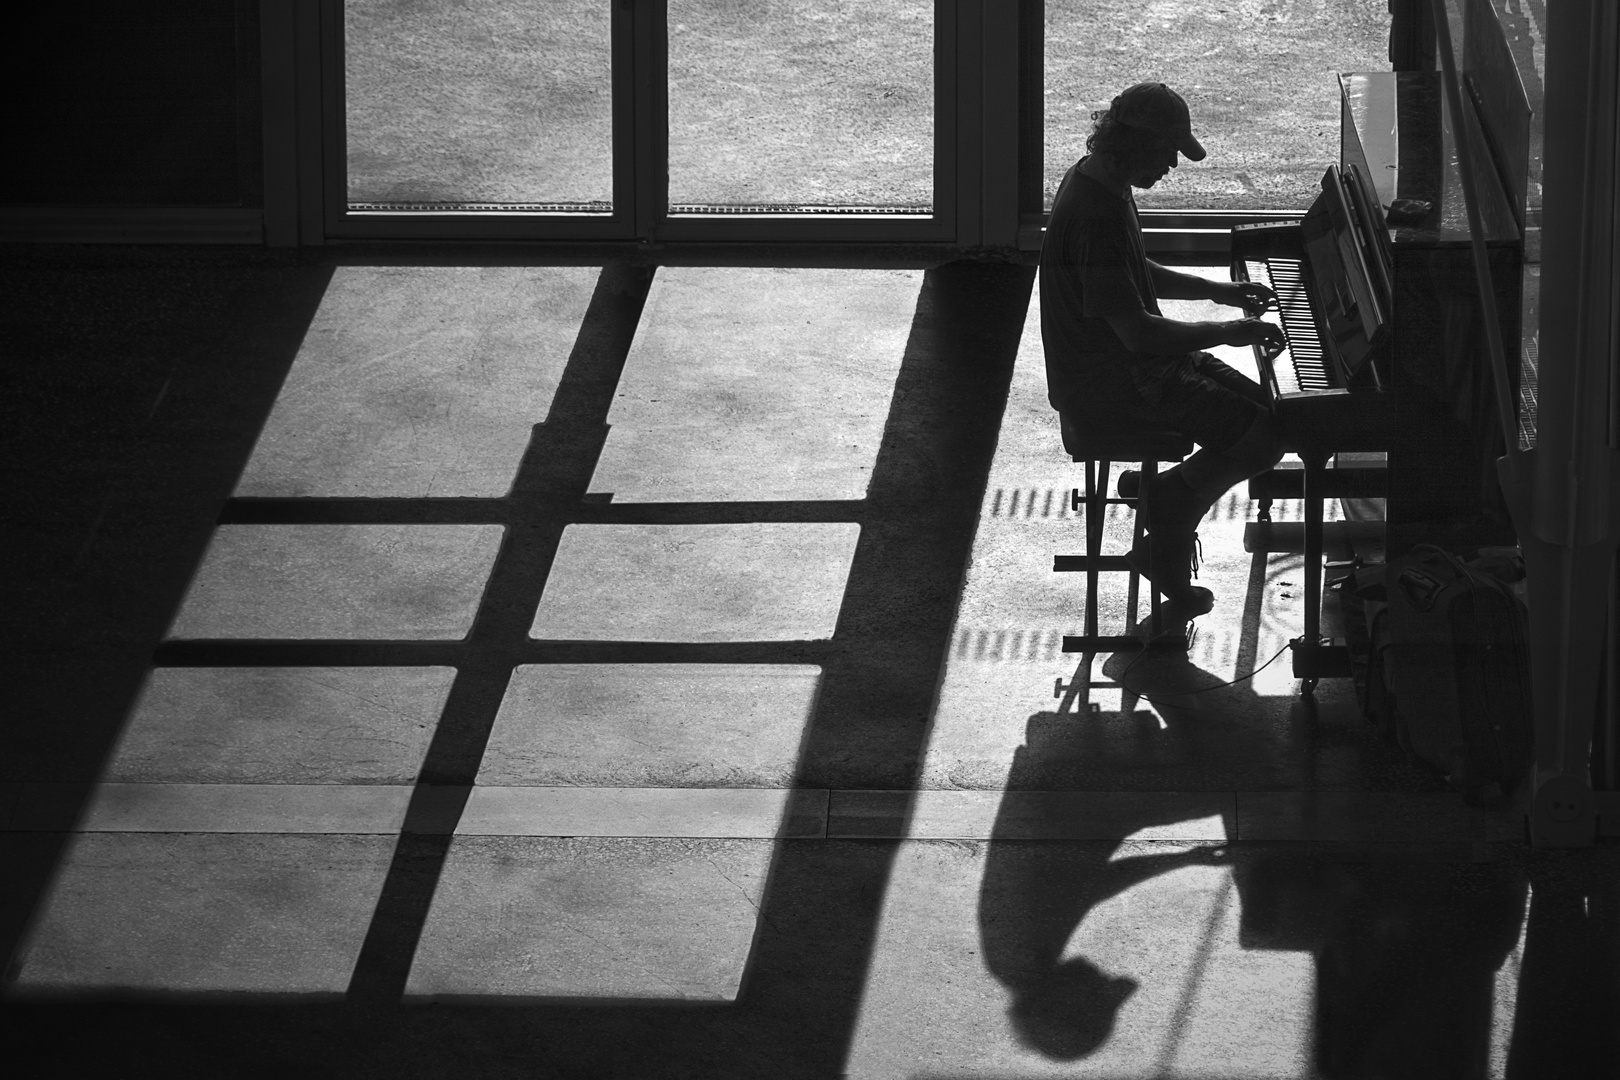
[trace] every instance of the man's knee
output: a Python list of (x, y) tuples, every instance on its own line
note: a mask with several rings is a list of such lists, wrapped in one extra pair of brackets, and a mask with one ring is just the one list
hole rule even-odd
[(1261, 411), (1243, 436), (1232, 446), (1222, 451), (1222, 455), (1234, 461), (1244, 472), (1244, 476), (1252, 476), (1271, 469), (1280, 461), (1286, 450), (1271, 414), (1267, 411)]

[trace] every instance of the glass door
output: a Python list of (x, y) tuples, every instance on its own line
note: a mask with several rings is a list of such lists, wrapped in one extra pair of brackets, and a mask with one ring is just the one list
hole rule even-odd
[(400, 0), (323, 0), (323, 59), (326, 234), (338, 237), (704, 240), (949, 240), (954, 236), (955, 0), (464, 0), (452, 5)]
[(1084, 154), (1094, 112), (1106, 110), (1115, 94), (1138, 81), (1164, 81), (1186, 99), (1194, 131), (1209, 155), (1203, 163), (1183, 163), (1164, 183), (1135, 193), (1141, 209), (1183, 215), (1303, 212), (1316, 196), (1324, 168), (1339, 158), (1339, 71), (1388, 70), (1388, 0), (1318, 0), (1312, 3), (1238, 4), (1210, 1), (1148, 6), (1119, 0), (1045, 0), (1045, 87), (1044, 204), (1047, 211), (1064, 173)]
[(746, 0), (667, 0), (667, 187), (663, 233), (671, 238), (851, 235), (879, 238), (945, 239), (954, 185), (947, 169), (955, 122), (952, 52), (957, 5), (951, 0)]
[(326, 63), (328, 140), (327, 147), (327, 233), (342, 236), (605, 238), (632, 236), (635, 174), (628, 83), (634, 10), (628, 0), (462, 0), (454, 4), (422, 3), (415, 0), (342, 0), (325, 5), (325, 38), (338, 44)]

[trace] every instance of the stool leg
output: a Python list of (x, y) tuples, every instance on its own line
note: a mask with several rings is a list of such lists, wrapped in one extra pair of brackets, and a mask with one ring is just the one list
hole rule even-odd
[(1096, 636), (1098, 628), (1098, 607), (1097, 596), (1100, 552), (1103, 533), (1100, 492), (1105, 492), (1109, 461), (1088, 461), (1086, 463), (1086, 520), (1085, 524), (1087, 565), (1086, 582), (1085, 635)]
[[(1099, 615), (1099, 580), (1101, 553), (1105, 522), (1107, 487), (1111, 462), (1106, 459), (1087, 462), (1086, 537), (1087, 564), (1086, 635), (1093, 640), (1098, 633)], [(1097, 655), (1094, 648), (1088, 648), (1083, 655), (1083, 699), (1080, 706), (1083, 711), (1089, 711), (1093, 664)]]
[[(1143, 461), (1142, 466), (1136, 516), (1135, 535), (1139, 539), (1144, 531), (1151, 531), (1151, 499), (1148, 495), (1157, 472), (1158, 461)], [(1149, 633), (1150, 639), (1157, 639), (1162, 632), (1159, 588), (1149, 582), (1150, 610)]]
[[(1127, 628), (1136, 626), (1138, 618), (1140, 602), (1140, 576), (1134, 569), (1128, 573), (1127, 604)], [(1143, 518), (1136, 510), (1140, 503), (1140, 496), (1132, 502), (1132, 549), (1140, 548), (1145, 526)]]

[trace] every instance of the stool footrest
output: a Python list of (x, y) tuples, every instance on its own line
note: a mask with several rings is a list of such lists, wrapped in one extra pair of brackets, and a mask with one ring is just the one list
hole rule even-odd
[[(1092, 557), (1085, 555), (1055, 555), (1053, 568), (1054, 572), (1082, 572), (1088, 569)], [(1099, 571), (1131, 571), (1124, 555), (1103, 555), (1097, 557), (1095, 564)]]
[[(1134, 508), (1138, 506), (1139, 496), (1108, 496), (1104, 494), (1099, 494), (1092, 497), (1099, 503), (1105, 506), (1124, 506)], [(1070, 498), (1071, 509), (1078, 511), (1086, 506), (1088, 500), (1080, 488), (1072, 488)]]

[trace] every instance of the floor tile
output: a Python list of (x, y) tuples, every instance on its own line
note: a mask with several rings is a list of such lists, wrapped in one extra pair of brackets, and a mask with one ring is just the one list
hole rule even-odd
[[(397, 834), (404, 819), (412, 788), (399, 785), (360, 785), (105, 783), (97, 785), (74, 827), (81, 832), (340, 834)], [(10, 829), (58, 828), (60, 797), (28, 790), (18, 804)]]
[(535, 638), (573, 640), (630, 640), (676, 642), (818, 640), (832, 637), (860, 529), (854, 524), (754, 524), (665, 526), (573, 525), (565, 531), (531, 631)]
[(592, 665), (525, 665), (515, 670), (496, 720), (477, 780), (481, 785), (558, 785), (680, 787), (787, 787), (793, 780), (801, 739), (815, 705), (822, 670), (812, 665)]
[(343, 267), (337, 268), (237, 488), (239, 496), (359, 496), (372, 497), (501, 496), (508, 490), (534, 425), (545, 419), (600, 271), (593, 267)]
[(704, 267), (662, 267), (654, 280), (609, 420), (612, 429), (589, 490), (612, 493), (616, 502), (760, 500), (843, 500), (864, 498), (888, 412), (893, 385), (910, 332), (923, 273), (919, 270)]
[(1161, 840), (1223, 842), (1229, 838), (1222, 822), (1233, 817), (1233, 796), (1223, 793), (1197, 794), (1154, 792), (995, 791), (991, 790), (948, 791), (927, 789), (914, 792), (833, 790), (828, 815), (828, 836), (835, 838), (1094, 840)]
[(344, 993), (392, 854), (393, 837), (138, 834), (86, 834), (76, 837), (63, 859), (32, 933), (13, 993), (19, 995), (123, 990), (222, 994), (337, 995)]
[(456, 831), (458, 835), (499, 836), (670, 837), (766, 839), (781, 838), (819, 838), (826, 835), (827, 792), (823, 790), (678, 788), (482, 787), (474, 788)]
[(154, 668), (102, 776), (106, 781), (156, 783), (330, 784), (413, 783), (455, 675), (453, 668), (287, 668)]
[(773, 843), (759, 840), (708, 840), (584, 839), (457, 836), (440, 880), (407, 987), (408, 996), (445, 999), (550, 997), (721, 1001), (734, 999), (750, 948)]
[(218, 528), (168, 636), (172, 639), (211, 638), (461, 639), (469, 629), (501, 539), (500, 525), (460, 526), (303, 525), (293, 526), (223, 525)]

